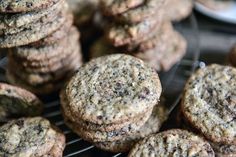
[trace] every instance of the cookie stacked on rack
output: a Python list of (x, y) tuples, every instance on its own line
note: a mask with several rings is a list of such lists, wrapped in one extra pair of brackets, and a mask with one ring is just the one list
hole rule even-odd
[[(186, 51), (186, 41), (180, 34), (173, 30), (172, 24), (168, 18), (165, 18), (164, 1), (162, 0), (147, 0), (127, 1), (123, 1), (101, 0), (100, 7), (102, 13), (107, 20), (106, 24), (107, 28), (105, 30), (106, 33), (104, 39), (100, 39), (107, 41), (103, 43), (113, 46), (114, 50), (109, 52), (125, 52), (142, 59), (148, 63), (157, 70), (160, 71), (164, 70), (164, 71), (168, 70), (178, 61), (182, 58)], [(96, 57), (97, 54), (105, 55), (106, 52), (101, 53), (96, 51), (93, 47), (91, 50), (91, 57)], [(95, 45), (95, 47), (99, 47), (96, 44)]]
[[(159, 130), (161, 124), (165, 119), (165, 112), (162, 105), (159, 107), (158, 103), (161, 92), (161, 86), (158, 74), (141, 60), (131, 56), (119, 54), (97, 58), (84, 65), (80, 69), (72, 78), (68, 83), (65, 89), (61, 93), (62, 112), (64, 116), (66, 124), (76, 133), (86, 140), (93, 143), (98, 147), (109, 151), (116, 152), (127, 151), (137, 139), (141, 138)], [(156, 124), (152, 125), (154, 121)]]
[(58, 89), (63, 83), (66, 78), (77, 69), (77, 67), (81, 65), (82, 61), (79, 42), (79, 32), (72, 25), (73, 21), (73, 17), (68, 8), (68, 4), (63, 0), (54, 0), (32, 1), (30, 2), (26, 0), (20, 1), (10, 1), (8, 0), (0, 3), (0, 18), (2, 22), (0, 25), (0, 48), (8, 48), (8, 57), (9, 61), (7, 69), (7, 74), (8, 80), (12, 83), (23, 87), (35, 93), (42, 94), (46, 94)]

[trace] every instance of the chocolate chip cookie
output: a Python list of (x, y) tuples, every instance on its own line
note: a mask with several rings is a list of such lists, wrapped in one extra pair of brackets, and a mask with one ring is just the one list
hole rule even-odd
[(214, 152), (211, 147), (210, 144), (203, 139), (189, 132), (188, 131), (175, 129), (176, 130), (171, 130), (165, 131), (155, 135), (153, 135), (142, 140), (135, 145), (130, 152), (128, 156), (128, 157), (149, 156), (175, 156), (192, 157), (196, 156), (209, 157), (213, 157), (215, 156)]
[(58, 2), (60, 0), (19, 0), (1, 0), (0, 3), (0, 12), (3, 13), (13, 13), (26, 12), (38, 10), (42, 9), (47, 8)]
[(72, 15), (68, 14), (57, 14), (59, 15), (55, 17), (54, 16), (55, 20), (43, 24), (40, 21), (22, 28), (18, 29), (13, 29), (5, 31), (5, 33), (0, 35), (0, 47), (3, 48), (8, 48), (17, 46), (26, 45), (33, 42), (37, 41), (43, 38), (57, 30), (66, 20), (72, 18)]
[(235, 114), (235, 108), (236, 100), (235, 102), (236, 76), (236, 72), (235, 68), (214, 64), (201, 69), (200, 69), (194, 74), (190, 78), (185, 87), (183, 99), (181, 105), (181, 111), (186, 119), (190, 122), (194, 128), (198, 129), (203, 135), (211, 141), (224, 144), (235, 145), (236, 143), (235, 136), (236, 138), (236, 121), (234, 120)]
[(41, 101), (33, 94), (21, 88), (10, 85), (4, 83), (0, 83), (0, 123), (9, 121), (10, 119), (14, 119), (20, 117), (34, 116), (38, 116), (42, 113), (43, 105)]
[(151, 108), (156, 104), (160, 96), (161, 90), (161, 86), (159, 78), (155, 71), (140, 60), (130, 56), (118, 54), (119, 55), (113, 55), (97, 58), (82, 66), (69, 82), (66, 88), (65, 94), (69, 103), (68, 108), (72, 111), (71, 115), (82, 120), (98, 124), (121, 123), (149, 110)]
[(4, 125), (0, 127), (0, 156), (51, 156), (62, 157), (65, 144), (65, 136), (47, 120), (43, 118), (39, 117), (33, 118), (23, 118), (16, 120), (11, 121)]

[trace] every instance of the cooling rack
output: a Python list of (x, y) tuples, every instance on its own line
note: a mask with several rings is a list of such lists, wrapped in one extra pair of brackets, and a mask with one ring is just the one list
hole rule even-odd
[[(162, 83), (163, 89), (163, 94), (166, 100), (166, 103), (170, 113), (171, 113), (173, 109), (177, 106), (181, 97), (181, 92), (186, 81), (194, 70), (199, 66), (204, 66), (203, 62), (198, 61), (199, 55), (199, 47), (198, 28), (196, 19), (193, 13), (190, 17), (183, 22), (174, 24), (175, 28), (184, 35), (188, 42), (188, 48), (186, 56), (169, 71), (170, 72), (160, 73), (160, 78)], [(100, 156), (105, 157), (119, 157), (126, 156), (126, 154), (119, 153), (115, 154), (110, 153), (102, 151), (96, 148), (92, 145), (90, 143), (86, 142), (77, 135), (72, 132), (64, 123), (60, 110), (60, 103), (59, 98), (57, 93), (47, 96), (41, 97), (42, 101), (46, 104), (45, 107), (43, 116), (50, 120), (54, 124), (60, 128), (66, 136), (66, 147), (64, 153), (64, 157), (96, 157)], [(7, 62), (7, 58), (3, 57), (0, 61), (0, 82), (6, 82), (5, 75), (5, 69)]]

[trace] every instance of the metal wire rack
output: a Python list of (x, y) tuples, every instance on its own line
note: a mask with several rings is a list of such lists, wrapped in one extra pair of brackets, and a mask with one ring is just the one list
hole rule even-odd
[[(193, 71), (199, 66), (204, 66), (203, 62), (198, 61), (199, 55), (198, 31), (197, 27), (197, 23), (194, 15), (191, 15), (189, 19), (188, 19), (183, 23), (174, 25), (176, 26), (174, 27), (184, 35), (188, 42), (188, 51), (187, 55), (168, 72), (164, 73), (160, 73), (160, 77), (162, 82), (164, 97), (169, 98), (165, 101), (170, 105), (167, 105), (170, 113), (176, 107), (181, 97), (181, 92), (183, 88), (184, 84)], [(95, 156), (110, 157), (119, 157), (126, 156), (126, 154), (120, 154), (122, 153), (114, 154), (110, 153), (99, 150), (89, 143), (85, 141), (71, 131), (64, 123), (60, 110), (60, 103), (59, 99), (58, 94), (54, 94), (49, 96), (45, 96), (40, 99), (46, 103), (43, 116), (50, 120), (53, 123), (61, 129), (66, 136), (66, 147), (64, 153), (64, 157), (91, 157)], [(0, 82), (6, 82), (5, 75), (5, 69), (7, 62), (7, 58), (5, 57), (0, 60)], [(186, 25), (190, 28), (190, 32), (184, 32), (183, 29)]]

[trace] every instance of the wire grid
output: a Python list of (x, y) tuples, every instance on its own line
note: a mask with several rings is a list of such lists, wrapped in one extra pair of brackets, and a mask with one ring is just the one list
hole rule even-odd
[[(178, 25), (174, 28), (176, 28), (186, 37), (188, 42), (193, 42), (187, 44), (193, 47), (188, 47), (188, 51), (187, 55), (168, 72), (164, 73), (160, 73), (160, 77), (162, 82), (164, 97), (171, 98), (166, 100), (170, 112), (176, 107), (181, 97), (181, 92), (186, 81), (194, 70), (199, 66), (204, 66), (203, 62), (198, 61), (199, 55), (199, 48), (197, 26), (196, 20), (193, 14), (188, 20), (190, 26), (193, 31), (191, 37), (195, 35), (195, 41), (188, 40), (188, 39), (181, 30), (182, 30), (182, 25)], [(119, 157), (126, 156), (126, 154), (119, 153), (115, 154), (105, 152), (94, 147), (94, 146), (80, 138), (79, 136), (74, 133), (64, 124), (63, 117), (61, 116), (60, 105), (58, 94), (52, 94), (54, 95), (46, 96), (41, 98), (45, 105), (43, 117), (47, 118), (54, 124), (61, 129), (66, 136), (66, 147), (64, 151), (64, 157), (91, 157), (95, 156), (110, 157)], [(7, 58), (5, 57), (0, 60), (0, 82), (6, 82), (5, 74), (5, 70), (7, 62)]]

